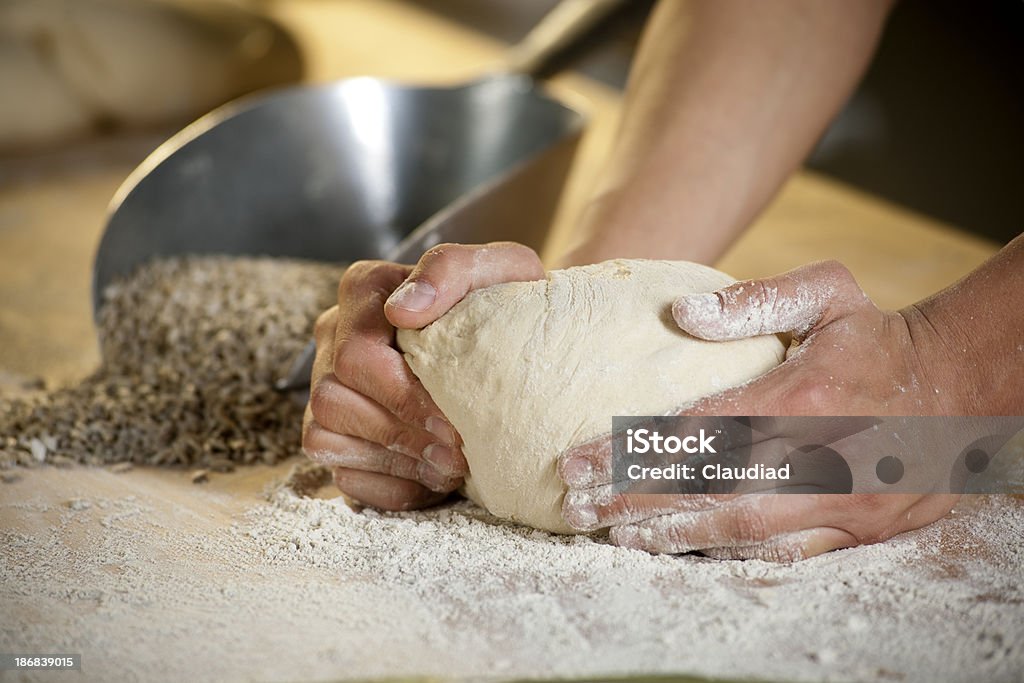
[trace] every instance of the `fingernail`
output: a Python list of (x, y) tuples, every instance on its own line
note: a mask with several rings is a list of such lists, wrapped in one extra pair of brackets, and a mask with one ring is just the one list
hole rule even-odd
[(722, 311), (720, 299), (716, 293), (694, 293), (680, 296), (674, 303), (672, 307), (673, 318), (681, 326), (694, 320), (703, 321), (718, 318)]
[(576, 530), (589, 531), (600, 527), (601, 523), (598, 517), (598, 508), (599, 504), (591, 490), (583, 490), (569, 489), (565, 495), (562, 508), (565, 521)]
[(428, 463), (421, 463), (417, 470), (417, 478), (428, 488), (436, 492), (444, 492), (450, 490), (450, 478), (440, 472)]
[(447, 477), (454, 477), (462, 474), (462, 470), (461, 463), (451, 448), (440, 444), (431, 444), (424, 449), (423, 456), (424, 460), (431, 465), (435, 471), (443, 474)]
[(388, 297), (388, 303), (395, 307), (415, 312), (423, 312), (435, 302), (437, 291), (429, 282), (420, 281), (406, 281)]
[(851, 546), (856, 544), (856, 539), (851, 535), (839, 529), (823, 528), (818, 528), (790, 534), (796, 539), (790, 543), (794, 546), (794, 559), (801, 559), (813, 557), (834, 550)]
[(457, 442), (457, 438), (456, 433), (452, 425), (445, 419), (435, 416), (430, 416), (425, 423), (425, 427), (430, 433), (438, 438), (444, 445), (454, 446)]
[(585, 503), (580, 503), (569, 507), (566, 511), (566, 522), (575, 529), (582, 530), (591, 530), (599, 527), (596, 505)]
[(566, 459), (562, 468), (562, 474), (564, 482), (570, 486), (584, 486), (590, 483), (593, 475), (593, 468), (589, 460), (584, 457), (574, 457)]

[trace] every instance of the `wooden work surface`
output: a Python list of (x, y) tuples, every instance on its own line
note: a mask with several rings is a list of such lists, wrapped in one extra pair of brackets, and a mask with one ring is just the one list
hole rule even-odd
[[(107, 202), (128, 172), (152, 149), (166, 131), (84, 143), (69, 150), (0, 163), (0, 385), (29, 377), (44, 377), (51, 386), (77, 381), (94, 367), (98, 357), (91, 320), (89, 287), (92, 255), (102, 230)], [(995, 251), (993, 244), (815, 174), (801, 172), (786, 187), (779, 198), (719, 265), (739, 278), (774, 274), (813, 260), (835, 258), (847, 264), (879, 306), (899, 307), (932, 293), (967, 273)], [(423, 83), (457, 83), (498, 64), (502, 45), (395, 0), (347, 0), (335, 2), (282, 2), (274, 13), (297, 34), (306, 52), (311, 83), (358, 75), (372, 75)], [(194, 495), (185, 473), (141, 469), (123, 476), (95, 469), (79, 476), (55, 470), (29, 471), (3, 495), (34, 504), (59, 504), (70, 497), (132, 495), (160, 510), (170, 503), (204, 521), (196, 529), (227, 524), (232, 516), (257, 500), (259, 489), (285, 469), (260, 467), (216, 476), (208, 494)], [(619, 94), (578, 76), (567, 75), (553, 80), (552, 90), (589, 113), (592, 123), (562, 205), (552, 239), (556, 246), (577, 215), (614, 132)], [(44, 533), (47, 516), (24, 507), (12, 523), (26, 533)]]

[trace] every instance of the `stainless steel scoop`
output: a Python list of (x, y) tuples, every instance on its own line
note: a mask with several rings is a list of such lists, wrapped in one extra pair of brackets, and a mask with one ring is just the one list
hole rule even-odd
[[(343, 262), (376, 257), (411, 263), (428, 247), (447, 241), (481, 242), (512, 239), (540, 249), (583, 127), (583, 116), (549, 96), (533, 78), (556, 53), (586, 32), (623, 0), (564, 0), (508, 55), (506, 70), (457, 87), (417, 87), (371, 78), (353, 78), (322, 86), (294, 88), (233, 103), (212, 112), (167, 141), (130, 175), (112, 200), (108, 222), (94, 262), (93, 313), (100, 309), (104, 287), (152, 258), (186, 254), (268, 255)], [(309, 348), (277, 385), (281, 390), (308, 386), (312, 354)]]

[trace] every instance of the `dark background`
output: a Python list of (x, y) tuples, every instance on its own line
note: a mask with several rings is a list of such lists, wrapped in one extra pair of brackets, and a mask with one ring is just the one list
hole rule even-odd
[[(807, 165), (830, 176), (965, 229), (1006, 243), (1024, 229), (1024, 173), (1021, 156), (1024, 151), (1024, 0), (904, 0), (895, 7), (875, 59), (858, 91), (818, 144)], [(654, 0), (634, 0), (606, 21), (591, 38), (565, 56), (562, 63), (621, 89), (625, 84), (631, 57)], [(555, 5), (557, 0), (410, 0), (426, 8), (510, 43), (517, 41)]]

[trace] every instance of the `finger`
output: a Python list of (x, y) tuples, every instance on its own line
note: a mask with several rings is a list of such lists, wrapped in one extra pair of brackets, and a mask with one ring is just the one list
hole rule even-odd
[(398, 352), (388, 346), (368, 344), (356, 341), (346, 341), (337, 347), (334, 360), (335, 376), (341, 384), (377, 403), (389, 411), (401, 422), (412, 428), (422, 429), (432, 434), (437, 442), (450, 447), (458, 447), (461, 443), (459, 436)]
[(461, 477), (448, 476), (430, 463), (393, 451), (366, 440), (332, 432), (313, 422), (307, 428), (303, 443), (303, 452), (311, 459), (329, 467), (340, 467), (384, 474), (394, 477), (415, 481), (434, 491), (447, 492), (455, 490), (462, 482)]
[(603, 435), (593, 440), (567, 450), (559, 457), (556, 465), (558, 475), (569, 488), (585, 488), (612, 483), (613, 474), (612, 451), (612, 435)]
[(649, 519), (633, 524), (613, 527), (610, 533), (613, 542), (620, 546), (662, 553), (681, 553), (705, 548), (756, 545), (778, 535), (828, 523), (822, 519), (827, 509), (820, 496), (795, 494), (752, 494), (738, 497), (720, 506), (706, 510), (675, 513)]
[(438, 443), (438, 437), (424, 429), (410, 427), (381, 405), (341, 384), (332, 374), (316, 383), (311, 392), (309, 404), (313, 418), (320, 427), (331, 432), (360, 438), (421, 461), (426, 460), (447, 477), (461, 477), (468, 473), (468, 466), (459, 448)]
[(397, 478), (382, 474), (346, 468), (334, 468), (333, 473), (334, 483), (339, 489), (358, 503), (383, 510), (400, 511), (418, 509), (438, 503), (446, 498), (447, 494), (432, 491), (411, 480)]
[(938, 520), (950, 511), (960, 497), (956, 494), (931, 494), (927, 495), (903, 494), (856, 494), (842, 497), (842, 514), (830, 526), (838, 526), (848, 531), (863, 545), (887, 540), (903, 532), (919, 528)]
[(678, 326), (689, 334), (704, 339), (717, 341), (734, 340), (760, 335), (794, 332), (800, 340), (815, 325), (826, 324), (870, 302), (847, 269), (836, 261), (823, 261), (804, 266), (775, 277), (738, 282), (715, 292), (687, 294), (677, 298), (672, 307), (673, 316)]
[(442, 244), (427, 251), (403, 284), (394, 291), (388, 299), (385, 308), (387, 317), (395, 327), (414, 329), (422, 328), (437, 319), (463, 298), (469, 291), (505, 282), (539, 280), (546, 276), (538, 255), (526, 246), (511, 242), (496, 242), (482, 245)]
[(721, 505), (735, 495), (703, 494), (645, 494), (641, 493), (615, 494), (611, 484), (585, 489), (570, 489), (563, 498), (562, 515), (567, 524), (577, 531), (591, 531), (603, 528), (632, 524), (648, 519), (678, 512), (705, 511)]
[(789, 563), (815, 556), (837, 549), (855, 546), (859, 543), (854, 536), (843, 530), (829, 527), (819, 527), (780, 535), (755, 545), (702, 549), (702, 553), (713, 558), (727, 560), (739, 560), (756, 559), (768, 562)]
[(461, 444), (458, 435), (399, 353), (393, 346), (395, 331), (383, 314), (383, 304), (386, 297), (404, 278), (409, 271), (407, 266), (376, 262), (359, 262), (350, 267), (339, 288), (339, 314), (333, 342), (332, 371), (340, 383), (378, 403), (406, 424), (429, 431), (443, 445), (453, 447)]
[(946, 516), (961, 499), (961, 494), (932, 494), (921, 497), (920, 501), (900, 516), (901, 524), (893, 535), (920, 528), (932, 523)]
[[(310, 386), (312, 390), (322, 378), (333, 376), (334, 341), (339, 315), (338, 306), (336, 305), (319, 315), (314, 326), (314, 334), (315, 354), (311, 371)], [(306, 413), (309, 414), (309, 403), (307, 399)]]
[[(468, 469), (460, 450), (435, 443), (438, 439), (422, 430), (409, 428), (378, 404), (339, 383), (331, 371), (335, 329), (338, 322), (339, 313), (337, 305), (319, 317), (314, 330), (317, 346), (313, 372), (314, 386), (304, 414), (302, 441), (303, 449), (310, 458), (329, 465), (342, 465), (416, 480), (434, 490), (449, 491), (461, 484), (461, 478)], [(364, 436), (364, 438), (350, 438), (346, 435)], [(395, 448), (384, 448), (379, 444), (386, 444)], [(417, 461), (407, 456), (419, 457)], [(405, 455), (393, 451), (402, 450)]]
[(320, 315), (315, 322), (314, 329), (315, 352), (311, 378), (314, 381), (319, 377), (331, 372), (331, 361), (333, 354), (335, 333), (338, 322), (339, 311), (337, 304)]
[(413, 269), (409, 266), (382, 261), (359, 261), (349, 266), (339, 284), (337, 297), (339, 312), (336, 340), (347, 338), (357, 331), (369, 340), (390, 345), (394, 342), (395, 329), (384, 315), (384, 302), (401, 285)]

